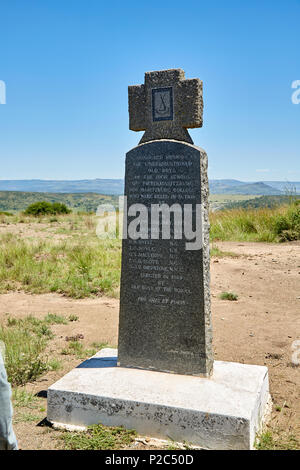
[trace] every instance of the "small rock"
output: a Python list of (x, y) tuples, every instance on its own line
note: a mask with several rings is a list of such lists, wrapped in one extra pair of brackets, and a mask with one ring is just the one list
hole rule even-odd
[[(145, 439), (140, 438), (136, 438), (135, 441), (141, 443), (145, 445), (147, 444), (147, 440)], [(148, 441), (149, 443), (149, 440)]]
[(84, 335), (82, 334), (78, 334), (74, 336), (66, 336), (65, 339), (67, 341), (78, 341), (80, 339), (84, 339)]

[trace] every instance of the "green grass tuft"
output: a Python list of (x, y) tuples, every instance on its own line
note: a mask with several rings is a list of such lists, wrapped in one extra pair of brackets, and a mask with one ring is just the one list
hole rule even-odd
[(223, 258), (225, 257), (234, 258), (238, 258), (239, 256), (239, 255), (233, 252), (227, 251), (223, 251), (213, 244), (210, 250), (210, 253), (211, 257)]
[(75, 322), (79, 320), (79, 317), (77, 315), (73, 314), (71, 314), (70, 316), (69, 314), (68, 320), (71, 322)]
[(13, 421), (15, 422), (13, 423), (28, 422), (37, 422), (41, 421), (41, 416), (30, 414), (32, 413), (20, 413), (15, 416)]
[(257, 436), (255, 447), (258, 450), (298, 450), (300, 446), (299, 440), (292, 434), (276, 431), (271, 431), (269, 430)]
[(238, 295), (232, 292), (222, 292), (219, 297), (223, 300), (236, 301), (238, 300)]
[(60, 370), (61, 369), (63, 365), (62, 362), (55, 358), (54, 358), (48, 361), (48, 369), (54, 371)]
[(61, 350), (61, 354), (64, 355), (74, 355), (79, 359), (85, 359), (92, 356), (96, 354), (96, 352), (97, 352), (95, 348), (84, 348), (83, 344), (76, 340), (77, 341), (71, 341), (68, 343), (68, 347)]
[(19, 407), (36, 408), (37, 406), (37, 402), (39, 401), (38, 397), (36, 397), (34, 393), (28, 391), (24, 388), (19, 388), (17, 387), (13, 389), (12, 394), (12, 398), (14, 406), (15, 407)]
[(48, 313), (45, 318), (44, 320), (48, 323), (52, 325), (55, 324), (68, 324), (68, 321), (65, 316), (56, 314)]
[(65, 431), (60, 437), (64, 442), (67, 449), (72, 450), (111, 450), (120, 449), (125, 446), (127, 446), (134, 441), (137, 434), (134, 430), (126, 430), (121, 427), (106, 427), (100, 424), (89, 426), (87, 431), (81, 432), (71, 432)]

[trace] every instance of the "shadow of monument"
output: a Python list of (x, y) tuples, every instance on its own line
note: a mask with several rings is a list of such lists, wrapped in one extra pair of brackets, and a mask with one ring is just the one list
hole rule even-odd
[(104, 368), (108, 368), (117, 367), (117, 357), (93, 357), (89, 359), (78, 365), (76, 368), (86, 368), (91, 369), (91, 368), (95, 369)]

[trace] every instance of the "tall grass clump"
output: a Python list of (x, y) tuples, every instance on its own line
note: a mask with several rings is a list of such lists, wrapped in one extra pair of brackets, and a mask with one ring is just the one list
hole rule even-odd
[(279, 242), (283, 241), (296, 240), (300, 240), (300, 205), (298, 200), (288, 205), (275, 208), (250, 209), (237, 209), (218, 211), (210, 214), (211, 230), (211, 236), (212, 240), (243, 241)]
[(10, 319), (7, 326), (0, 325), (0, 341), (3, 341), (5, 345), (5, 364), (9, 382), (13, 385), (22, 385), (37, 378), (48, 369), (47, 362), (43, 356), (44, 349), (49, 338), (49, 332), (46, 328), (43, 332), (40, 322), (32, 317), (28, 317), (25, 321), (21, 320)]
[(273, 230), (279, 238), (279, 241), (283, 241), (300, 240), (300, 199), (298, 201), (290, 205), (287, 209), (285, 213), (279, 214), (274, 218), (273, 225)]
[(89, 296), (106, 294), (116, 296), (118, 291), (121, 259), (120, 240), (100, 240), (96, 237), (87, 237), (81, 241), (78, 237), (55, 241), (43, 239), (29, 240), (7, 234), (0, 236), (0, 291), (4, 292), (10, 290), (22, 289), (27, 292), (38, 293), (55, 292), (76, 298), (81, 298)]
[(54, 336), (49, 325), (69, 323), (65, 317), (49, 313), (42, 319), (29, 315), (23, 318), (8, 317), (0, 326), (0, 341), (4, 343), (4, 359), (9, 381), (14, 386), (23, 385), (30, 381), (33, 381), (45, 372), (49, 370), (57, 370), (61, 367), (61, 363), (55, 358), (48, 358), (45, 354), (45, 349), (48, 343)]

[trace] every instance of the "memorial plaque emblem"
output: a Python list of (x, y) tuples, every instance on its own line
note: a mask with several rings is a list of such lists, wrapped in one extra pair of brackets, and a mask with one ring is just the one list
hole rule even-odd
[(173, 87), (166, 87), (164, 88), (158, 88), (152, 89), (152, 111), (153, 121), (173, 120)]

